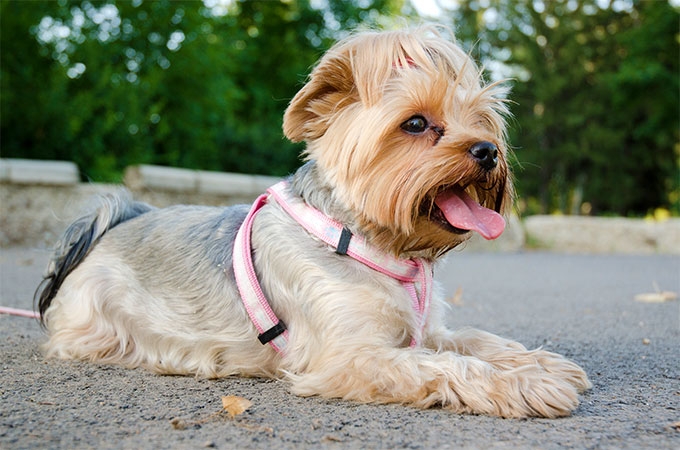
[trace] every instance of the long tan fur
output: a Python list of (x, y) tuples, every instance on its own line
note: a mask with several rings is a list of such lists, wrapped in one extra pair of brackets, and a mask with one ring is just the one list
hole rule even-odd
[[(284, 356), (261, 344), (237, 291), (232, 268), (233, 241), (249, 207), (215, 208), (181, 206), (154, 210), (122, 195), (110, 198), (67, 230), (65, 244), (60, 246), (39, 296), (48, 338), (47, 355), (144, 368), (160, 373), (221, 377), (233, 374), (271, 376), (287, 380), (295, 394), (342, 398), (359, 402), (400, 403), (426, 408), (437, 404), (452, 411), (512, 417), (569, 415), (578, 405), (578, 393), (591, 385), (582, 368), (562, 356), (542, 350), (528, 350), (518, 343), (477, 330), (448, 330), (443, 324), (446, 306), (438, 292), (434, 295), (421, 347), (409, 348), (410, 338), (419, 326), (419, 318), (411, 306), (412, 299), (399, 282), (346, 256), (339, 255), (311, 236), (274, 202), (262, 207), (251, 230), (256, 274), (276, 315), (287, 324), (291, 340)], [(305, 141), (307, 162), (290, 179), (291, 193), (340, 222), (374, 246), (400, 258), (420, 257), (433, 261), (469, 238), (471, 232), (443, 224), (434, 201), (440, 193), (456, 188), (489, 209), (507, 213), (513, 197), (505, 123), (508, 112), (502, 85), (484, 85), (478, 68), (463, 50), (433, 27), (412, 30), (358, 33), (337, 44), (322, 58), (285, 113), (284, 132), (291, 141)], [(484, 165), (470, 151), (480, 141), (498, 150)], [(408, 120), (427, 129), (409, 129)]]

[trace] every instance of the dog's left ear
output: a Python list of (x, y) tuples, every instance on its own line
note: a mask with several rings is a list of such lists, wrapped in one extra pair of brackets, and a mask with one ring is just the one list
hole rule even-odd
[(283, 130), (286, 137), (293, 142), (309, 141), (320, 138), (327, 129), (332, 115), (346, 106), (358, 100), (356, 91), (354, 87), (351, 59), (348, 49), (338, 49), (338, 51), (332, 50), (323, 57), (311, 74), (308, 82), (294, 97), (285, 112), (283, 122)]

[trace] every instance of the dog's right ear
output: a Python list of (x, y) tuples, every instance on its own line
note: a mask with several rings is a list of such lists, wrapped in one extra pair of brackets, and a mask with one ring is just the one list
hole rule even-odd
[(332, 50), (326, 54), (312, 72), (307, 83), (294, 97), (285, 112), (283, 122), (283, 130), (286, 137), (293, 142), (309, 141), (320, 138), (326, 131), (334, 115), (346, 106), (359, 100), (354, 84), (351, 58), (349, 49), (337, 49), (337, 51)]

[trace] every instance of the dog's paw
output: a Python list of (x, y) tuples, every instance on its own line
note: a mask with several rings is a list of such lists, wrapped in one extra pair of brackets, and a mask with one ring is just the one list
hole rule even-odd
[(538, 366), (524, 366), (512, 370), (499, 372), (493, 380), (493, 388), (489, 395), (496, 409), (493, 414), (504, 417), (512, 418), (527, 417), (541, 417), (552, 418), (568, 416), (579, 406), (578, 389), (573, 379), (549, 372)]
[(575, 387), (578, 392), (582, 392), (593, 387), (587, 375), (582, 368), (572, 361), (558, 354), (542, 350), (537, 350), (533, 352), (536, 363), (544, 370), (557, 378), (561, 379)]
[(444, 407), (460, 413), (484, 414), (509, 418), (539, 417), (552, 418), (568, 416), (579, 406), (579, 387), (588, 383), (584, 373), (576, 365), (561, 357), (561, 361), (551, 357), (547, 362), (551, 370), (544, 368), (534, 359), (526, 360), (527, 364), (500, 368), (488, 362), (469, 357), (458, 359), (456, 369), (447, 372), (448, 387), (436, 390), (443, 397), (441, 403)]
[(535, 350), (527, 350), (519, 344), (513, 342), (509, 345), (507, 345), (493, 354), (486, 354), (481, 358), (492, 364), (498, 371), (511, 371), (527, 367), (537, 366), (537, 370), (544, 370), (554, 377), (562, 380), (570, 384), (576, 388), (578, 392), (582, 392), (588, 389), (592, 386), (585, 372), (582, 368), (572, 361), (559, 354), (539, 349)]

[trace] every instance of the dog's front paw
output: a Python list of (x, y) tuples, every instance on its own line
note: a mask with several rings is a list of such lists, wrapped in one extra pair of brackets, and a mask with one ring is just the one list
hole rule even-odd
[(583, 369), (575, 363), (561, 355), (547, 351), (541, 350), (535, 350), (534, 355), (537, 363), (540, 367), (554, 376), (561, 379), (575, 387), (578, 392), (582, 392), (593, 387), (587, 375)]
[(545, 370), (538, 366), (524, 366), (512, 370), (499, 372), (493, 380), (492, 390), (489, 394), (496, 408), (495, 414), (504, 417), (540, 417), (553, 418), (567, 416), (579, 405), (578, 390), (575, 380)]

